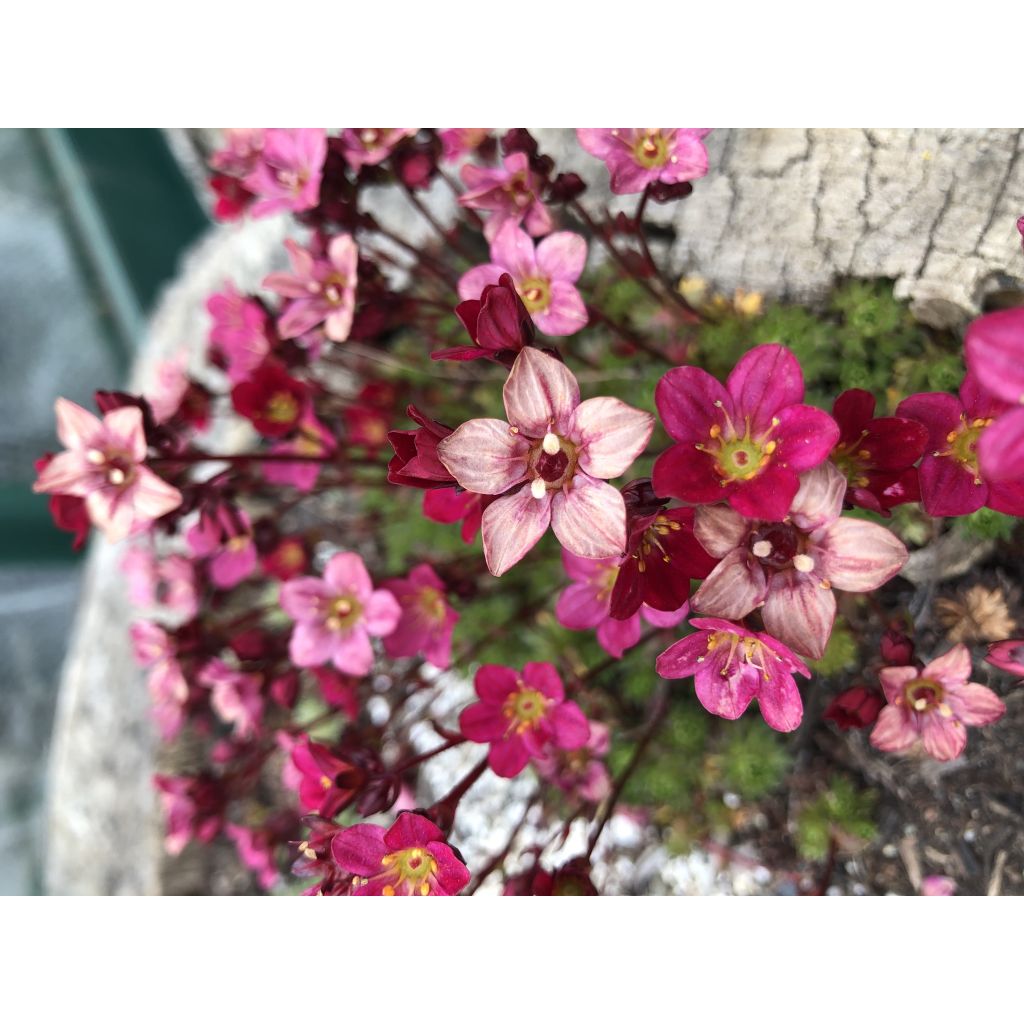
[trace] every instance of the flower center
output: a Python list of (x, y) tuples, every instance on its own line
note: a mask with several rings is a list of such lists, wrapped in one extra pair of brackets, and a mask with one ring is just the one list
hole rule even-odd
[(527, 180), (526, 171), (517, 173), (504, 184), (503, 190), (512, 203), (521, 209), (525, 208), (533, 202), (534, 198), (532, 190)]
[(299, 410), (298, 402), (292, 394), (284, 391), (274, 393), (265, 405), (265, 418), (274, 423), (288, 423), (293, 421), (297, 418)]
[(722, 413), (724, 424), (716, 423), (710, 427), (708, 443), (697, 443), (696, 448), (713, 456), (715, 470), (722, 478), (722, 486), (736, 482), (751, 480), (770, 464), (772, 457), (779, 443), (769, 438), (781, 421), (774, 416), (767, 430), (757, 438), (752, 435), (749, 419), (745, 421), (742, 435), (725, 411), (720, 401), (716, 401), (715, 405)]
[(428, 895), (431, 889), (430, 880), (437, 870), (436, 860), (424, 848), (414, 847), (387, 854), (381, 862), (385, 870), (382, 874), (390, 877), (389, 883), (383, 887), (382, 894), (386, 896), (396, 895), (399, 889), (405, 889), (409, 895)]
[(907, 705), (913, 710), (919, 713), (927, 713), (937, 710), (947, 718), (950, 713), (948, 706), (943, 703), (944, 689), (941, 684), (936, 681), (924, 678), (918, 678), (910, 681), (905, 687), (904, 696)]
[(649, 128), (637, 141), (633, 147), (633, 154), (637, 163), (647, 169), (663, 166), (668, 160), (668, 144), (666, 139), (659, 131)]
[[(716, 631), (709, 635), (707, 641), (707, 650), (709, 654), (717, 650), (728, 648), (725, 661), (718, 670), (721, 678), (728, 678), (744, 664), (752, 666), (766, 679), (770, 674), (766, 664), (766, 657), (778, 660), (778, 656), (757, 639), (753, 637), (742, 637), (737, 634), (723, 631)], [(703, 662), (706, 657), (699, 657), (697, 662)], [(733, 665), (735, 660), (737, 664), (734, 669)]]
[(380, 130), (376, 128), (366, 128), (361, 131), (359, 138), (361, 143), (365, 149), (372, 149), (379, 143), (381, 136)]
[(535, 727), (537, 723), (545, 717), (550, 700), (537, 690), (525, 689), (521, 679), (517, 685), (517, 690), (509, 694), (503, 705), (503, 715), (509, 722), (507, 732), (521, 733)]
[(579, 455), (577, 446), (568, 440), (550, 431), (543, 438), (534, 442), (527, 459), (527, 474), (531, 479), (531, 491), (538, 500), (543, 499), (548, 491), (557, 490), (568, 485), (576, 471)]
[(342, 302), (348, 282), (346, 276), (340, 273), (334, 273), (322, 281), (323, 296), (327, 301), (333, 305), (338, 305)]
[(360, 617), (362, 610), (360, 603), (348, 596), (340, 596), (329, 603), (325, 620), (325, 625), (331, 630), (340, 631), (351, 627)]
[(446, 611), (444, 599), (440, 591), (432, 587), (424, 587), (419, 593), (417, 601), (424, 618), (436, 624), (443, 624), (446, 617)]
[(851, 487), (867, 487), (869, 482), (866, 472), (872, 465), (872, 458), (869, 450), (858, 447), (867, 435), (867, 431), (863, 431), (857, 439), (839, 444), (835, 448), (831, 455), (831, 460), (843, 474)]
[(537, 277), (524, 279), (517, 288), (527, 310), (531, 313), (547, 311), (551, 300), (550, 284), (549, 280)]
[(663, 515), (659, 515), (645, 531), (636, 551), (632, 555), (638, 562), (638, 569), (641, 573), (646, 572), (648, 563), (652, 556), (666, 564), (671, 563), (671, 556), (661, 539), (671, 533), (682, 529), (681, 524)]
[(977, 454), (977, 444), (982, 433), (992, 422), (991, 418), (978, 418), (968, 421), (965, 414), (960, 415), (960, 425), (948, 434), (946, 439), (949, 444), (948, 450), (937, 454), (944, 456), (950, 455), (967, 471), (973, 475), (975, 484), (980, 485), (982, 481), (979, 472)]

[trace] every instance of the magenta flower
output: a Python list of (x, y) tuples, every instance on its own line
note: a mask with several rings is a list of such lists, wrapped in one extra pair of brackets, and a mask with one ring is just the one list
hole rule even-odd
[(840, 428), (839, 439), (831, 454), (831, 459), (843, 473), (848, 483), (846, 502), (887, 516), (891, 508), (901, 504), (921, 500), (915, 465), (924, 452), (927, 441), (927, 430), (915, 420), (892, 417), (874, 418), (875, 399), (869, 392), (859, 389), (851, 389), (840, 394), (833, 405), (832, 415)]
[(540, 777), (568, 794), (597, 805), (611, 793), (611, 780), (604, 760), (610, 749), (610, 731), (603, 723), (590, 722), (590, 738), (585, 745), (575, 750), (564, 750), (550, 747), (533, 761)]
[(326, 818), (332, 818), (351, 803), (366, 780), (365, 772), (353, 763), (340, 757), (325, 745), (312, 741), (307, 735), (290, 745), (289, 753), (292, 770), (285, 780), (286, 785), (297, 789), (301, 805), (305, 810), (317, 813)]
[(591, 727), (577, 703), (565, 701), (563, 684), (553, 664), (533, 662), (525, 665), (521, 673), (500, 665), (483, 665), (476, 673), (474, 684), (481, 701), (466, 708), (460, 716), (459, 725), (465, 738), (474, 742), (489, 743), (488, 761), (495, 774), (510, 779), (519, 774), (531, 759), (549, 755), (552, 748), (562, 750), (578, 750), (588, 742)]
[(563, 627), (574, 630), (595, 629), (599, 644), (611, 656), (621, 658), (624, 652), (638, 643), (641, 636), (641, 618), (656, 627), (667, 628), (674, 627), (686, 617), (688, 610), (686, 603), (676, 610), (665, 612), (643, 605), (632, 615), (625, 619), (612, 618), (610, 609), (612, 593), (620, 570), (618, 559), (583, 559), (563, 549), (562, 560), (566, 573), (573, 582), (561, 594), (556, 605), (556, 618)]
[(460, 616), (446, 603), (444, 583), (429, 564), (421, 564), (413, 569), (406, 579), (394, 579), (383, 582), (383, 586), (395, 596), (401, 607), (401, 617), (395, 630), (383, 639), (385, 651), (392, 658), (421, 655), (431, 664), (442, 669), (447, 669), (451, 661), (452, 634)]
[(752, 632), (735, 623), (720, 618), (694, 618), (690, 623), (700, 631), (679, 640), (658, 657), (655, 668), (663, 678), (674, 679), (694, 676), (696, 694), (702, 705), (711, 713), (730, 720), (740, 717), (755, 697), (766, 724), (779, 732), (789, 732), (799, 727), (804, 707), (793, 674), (809, 677), (810, 673), (804, 664), (787, 646), (768, 634)]
[(966, 645), (958, 644), (950, 651), (921, 668), (913, 666), (892, 666), (881, 669), (879, 674), (888, 704), (881, 712), (870, 737), (871, 744), (882, 751), (898, 753), (911, 749), (920, 741), (928, 755), (940, 761), (953, 760), (963, 752), (967, 741), (966, 726), (985, 726), (1000, 720), (1006, 709), (1004, 704), (988, 687), (968, 681), (971, 670), (971, 657)]
[(461, 521), (460, 536), (464, 543), (469, 544), (473, 542), (481, 526), (484, 510), (496, 499), (491, 496), (480, 495), (459, 489), (445, 488), (428, 491), (424, 494), (422, 507), (423, 515), (429, 520), (445, 524), (449, 524)]
[[(290, 440), (277, 443), (270, 449), (273, 454), (292, 454), (306, 456), (327, 456), (338, 447), (332, 434), (315, 416), (311, 411), (307, 411), (297, 425), (295, 436)], [(263, 477), (273, 483), (292, 486), (302, 492), (312, 491), (324, 464), (318, 461), (278, 462), (265, 461), (260, 467)]]
[(1011, 639), (990, 644), (985, 661), (994, 666), (1017, 676), (1024, 678), (1024, 639)]
[(323, 579), (305, 576), (282, 584), (280, 598), (282, 607), (296, 622), (289, 648), (291, 660), (300, 667), (318, 666), (331, 660), (339, 671), (355, 676), (366, 676), (372, 666), (374, 656), (370, 636), (386, 636), (395, 629), (401, 617), (401, 606), (388, 590), (375, 590), (362, 559), (354, 553), (342, 552), (332, 556), (325, 569)]
[(497, 283), (484, 285), (479, 297), (464, 300), (456, 306), (455, 312), (474, 342), (472, 346), (459, 346), (430, 353), (432, 359), (465, 361), (485, 358), (509, 367), (520, 350), (532, 344), (536, 337), (532, 318), (517, 290), (511, 274), (500, 274)]
[(436, 488), (454, 484), (454, 480), (436, 455), (438, 442), (452, 433), (451, 428), (429, 418), (413, 405), (408, 405), (407, 415), (421, 426), (414, 430), (394, 430), (388, 432), (387, 438), (395, 453), (388, 465), (388, 481), (394, 484), (426, 489)]
[(461, 299), (468, 300), (479, 298), (485, 286), (497, 284), (503, 274), (511, 274), (520, 297), (538, 329), (551, 336), (569, 336), (586, 326), (588, 317), (585, 305), (575, 285), (585, 266), (587, 255), (586, 241), (582, 236), (565, 231), (550, 234), (536, 245), (528, 234), (512, 222), (507, 222), (491, 244), (491, 263), (474, 268), (462, 276), (458, 284), (458, 292)]
[(273, 830), (266, 828), (254, 828), (228, 822), (224, 829), (225, 834), (234, 842), (240, 861), (257, 875), (258, 883), (263, 890), (270, 890), (280, 878), (275, 861), (275, 835)]
[(334, 835), (331, 848), (333, 859), (341, 870), (353, 875), (351, 896), (455, 896), (470, 882), (470, 871), (446, 842), (439, 828), (422, 815), (404, 811), (390, 828), (366, 824), (355, 825)]
[[(1002, 416), (1009, 408), (1007, 402), (984, 393), (976, 379), (969, 372), (961, 386), (958, 398), (945, 393), (927, 393), (910, 396), (897, 406), (896, 415), (918, 420), (928, 429), (927, 448), (918, 470), (923, 507), (929, 516), (956, 516), (969, 514), (984, 506), (1012, 515), (1024, 515), (1024, 477), (1015, 480), (989, 479), (979, 465), (979, 453), (997, 416), (1002, 423), (1012, 420), (1016, 413)], [(1004, 471), (1019, 459), (1018, 452), (1001, 447), (1008, 439), (999, 429), (996, 435), (999, 446), (986, 449), (998, 470)]]
[(654, 491), (695, 505), (725, 501), (742, 516), (769, 521), (782, 521), (799, 487), (799, 474), (823, 463), (839, 438), (839, 428), (827, 413), (803, 404), (804, 387), (801, 369), (793, 354), (780, 345), (761, 345), (742, 356), (724, 386), (704, 370), (688, 366), (670, 370), (656, 385), (657, 409), (670, 436), (679, 443), (658, 457), (653, 468)]
[(323, 323), (326, 337), (335, 342), (344, 342), (349, 336), (354, 315), (358, 257), (356, 245), (351, 235), (343, 234), (331, 239), (326, 247), (326, 258), (318, 257), (289, 239), (285, 242), (294, 272), (274, 272), (263, 280), (264, 286), (291, 300), (278, 322), (278, 329), (283, 338), (297, 338)]
[(186, 535), (186, 541), (194, 557), (209, 558), (207, 568), (210, 579), (219, 589), (230, 589), (252, 574), (257, 565), (258, 555), (252, 536), (250, 519), (246, 512), (229, 505), (222, 504), (201, 512), (198, 523), (189, 529)]
[(202, 843), (210, 843), (220, 833), (224, 823), (226, 796), (222, 787), (217, 780), (205, 774), (196, 776), (166, 776), (157, 774), (152, 778), (158, 790), (165, 817), (165, 834), (164, 847), (169, 854), (177, 856), (193, 838)]
[(223, 291), (212, 295), (206, 302), (206, 307), (214, 321), (209, 335), (211, 344), (224, 363), (226, 372), (232, 383), (244, 381), (258, 368), (272, 349), (267, 333), (268, 315), (262, 305), (253, 299), (242, 296), (231, 282), (226, 282)]
[(653, 429), (653, 417), (611, 397), (593, 398), (581, 403), (577, 379), (561, 362), (537, 350), (526, 347), (516, 359), (503, 391), (508, 423), (493, 418), (468, 421), (437, 445), (438, 457), (462, 487), (479, 495), (501, 495), (484, 511), (482, 522), (484, 552), (489, 570), (498, 577), (518, 562), (538, 541), (550, 524), (563, 547), (584, 558), (621, 556), (626, 545), (625, 508), (621, 493), (605, 481), (623, 473), (644, 449)]
[(909, 557), (902, 542), (885, 527), (858, 519), (840, 518), (847, 481), (830, 461), (803, 475), (785, 523), (748, 520), (726, 506), (702, 506), (696, 510), (695, 535), (709, 553), (722, 559), (695, 593), (690, 606), (702, 615), (738, 620), (760, 607), (767, 632), (800, 654), (817, 660), (824, 652), (837, 611), (833, 588), (858, 593), (873, 591), (897, 574)]
[(612, 191), (618, 194), (638, 193), (654, 182), (673, 184), (690, 181), (705, 176), (708, 169), (708, 155), (702, 140), (711, 130), (700, 128), (623, 128), (599, 129), (577, 129), (577, 140), (586, 151), (604, 161), (610, 171)]
[(417, 134), (418, 128), (346, 128), (341, 137), (341, 146), (346, 160), (352, 169), (357, 171), (363, 166), (377, 165), (389, 156), (392, 150), (403, 139)]
[(157, 519), (179, 507), (183, 495), (144, 465), (147, 453), (142, 410), (136, 406), (124, 406), (107, 413), (102, 420), (78, 405), (60, 397), (55, 404), (58, 437), (67, 450), (57, 455), (44, 466), (33, 486), (33, 492), (82, 497), (91, 522), (104, 532), (110, 542), (145, 529)]
[(443, 159), (448, 162), (454, 162), (476, 150), (479, 146), (489, 138), (491, 128), (450, 128), (437, 131), (443, 146)]
[(299, 212), (313, 208), (318, 204), (323, 167), (327, 154), (326, 132), (322, 129), (301, 128), (297, 129), (267, 129), (263, 138), (261, 151), (253, 169), (244, 179), (243, 185), (258, 198), (252, 208), (252, 214), (257, 217), (283, 210)]
[(259, 734), (264, 706), (262, 693), (263, 679), (261, 675), (241, 672), (218, 658), (212, 658), (198, 674), (198, 682), (211, 690), (210, 702), (220, 721), (232, 726), (234, 738), (240, 740), (250, 739)]
[(180, 732), (185, 720), (185, 709), (189, 696), (189, 687), (176, 656), (175, 645), (165, 630), (150, 621), (139, 621), (131, 624), (130, 631), (134, 657), (139, 665), (149, 669), (147, 683), (152, 705), (152, 712), (162, 739), (166, 741), (172, 740)]
[(975, 320), (968, 328), (965, 341), (965, 354), (969, 371), (994, 398), (1010, 404), (1012, 408), (1002, 413), (984, 432), (978, 443), (978, 455), (981, 468), (986, 479), (993, 482), (1021, 481), (1024, 477), (1024, 309), (1017, 308), (993, 313)]
[(503, 168), (489, 168), (466, 164), (460, 169), (461, 177), (468, 190), (459, 199), (460, 205), (468, 208), (494, 212), (484, 226), (484, 235), (492, 243), (505, 223), (523, 224), (530, 235), (537, 237), (548, 234), (553, 226), (550, 214), (539, 197), (540, 183), (530, 168), (527, 154), (515, 152), (504, 157)]

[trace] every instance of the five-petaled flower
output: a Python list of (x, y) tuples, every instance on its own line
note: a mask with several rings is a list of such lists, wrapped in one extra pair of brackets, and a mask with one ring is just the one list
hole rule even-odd
[(356, 676), (366, 675), (374, 663), (370, 636), (385, 636), (395, 629), (401, 616), (401, 608), (395, 597), (387, 590), (374, 590), (372, 581), (361, 558), (352, 552), (340, 552), (332, 557), (325, 568), (323, 578), (303, 577), (285, 582), (281, 588), (280, 600), (282, 607), (296, 622), (289, 645), (290, 658), (300, 667), (318, 666), (331, 661), (339, 671)]
[(725, 505), (701, 506), (696, 512), (694, 532), (707, 551), (722, 559), (695, 593), (690, 606), (700, 614), (738, 620), (760, 607), (766, 631), (800, 654), (815, 659), (823, 655), (836, 614), (836, 599), (832, 588), (859, 593), (872, 591), (895, 576), (907, 561), (908, 553), (901, 541), (885, 527), (858, 519), (840, 518), (847, 481), (831, 461), (803, 475), (785, 522), (747, 520)]
[(459, 297), (464, 300), (476, 299), (487, 285), (496, 285), (504, 274), (511, 275), (519, 295), (538, 329), (551, 336), (569, 336), (586, 326), (588, 316), (584, 302), (575, 284), (586, 266), (587, 246), (584, 238), (572, 232), (562, 231), (551, 234), (535, 245), (533, 239), (517, 225), (507, 222), (491, 244), (491, 263), (472, 268), (460, 278), (458, 285)]
[(994, 723), (1006, 712), (1005, 704), (986, 686), (969, 681), (971, 658), (966, 645), (958, 644), (948, 652), (921, 668), (910, 666), (889, 666), (879, 672), (888, 704), (881, 711), (870, 737), (873, 746), (887, 752), (901, 752), (911, 749), (920, 740), (927, 754), (940, 761), (951, 761), (963, 752), (967, 741), (966, 726), (982, 726)]
[(474, 683), (480, 701), (467, 707), (460, 716), (459, 725), (464, 737), (474, 742), (489, 743), (488, 762), (495, 774), (510, 779), (519, 774), (531, 759), (550, 755), (552, 749), (578, 750), (586, 744), (590, 735), (590, 726), (583, 712), (575, 702), (565, 700), (563, 682), (552, 664), (532, 662), (526, 664), (521, 672), (501, 665), (484, 665), (477, 671)]
[(319, 201), (320, 189), (323, 167), (327, 154), (327, 139), (324, 129), (301, 128), (297, 129), (266, 129), (253, 169), (244, 178), (243, 185), (258, 198), (252, 207), (252, 216), (259, 217), (283, 210), (298, 212), (314, 208)]
[(653, 429), (653, 417), (614, 398), (600, 397), (581, 402), (577, 378), (559, 361), (533, 348), (521, 351), (504, 386), (504, 402), (509, 421), (478, 419), (465, 423), (437, 445), (438, 457), (463, 488), (481, 495), (502, 495), (484, 511), (482, 522), (484, 552), (489, 570), (498, 577), (512, 567), (536, 544), (550, 524), (563, 547), (584, 558), (621, 556), (626, 545), (625, 508), (621, 493), (605, 481), (624, 473), (645, 447)]
[(803, 712), (802, 702), (793, 674), (809, 677), (810, 672), (801, 660), (784, 644), (768, 634), (753, 632), (733, 622), (717, 618), (695, 618), (690, 622), (698, 631), (676, 642), (658, 657), (655, 668), (663, 678), (674, 679), (694, 676), (697, 697), (706, 710), (725, 719), (738, 719), (756, 697), (765, 722), (776, 731), (791, 732), (800, 724)]
[(177, 508), (182, 502), (181, 492), (167, 483), (144, 465), (147, 453), (142, 410), (136, 406), (124, 406), (107, 413), (102, 420), (80, 406), (63, 398), (57, 398), (55, 406), (58, 437), (68, 450), (55, 456), (42, 468), (33, 487), (34, 492), (81, 497), (91, 522), (103, 531), (109, 541), (116, 541), (146, 528), (155, 520)]
[(501, 229), (508, 222), (515, 224), (523, 223), (529, 234), (535, 237), (546, 235), (551, 231), (552, 223), (550, 213), (539, 197), (540, 183), (530, 168), (528, 156), (522, 152), (513, 152), (504, 157), (502, 168), (481, 167), (470, 164), (464, 165), (459, 172), (468, 191), (458, 198), (461, 205), (471, 209), (494, 211), (484, 226), (484, 235), (492, 243)]
[(597, 128), (576, 130), (578, 141), (585, 150), (605, 162), (611, 175), (611, 188), (617, 195), (641, 192), (654, 181), (674, 184), (690, 181), (705, 176), (708, 169), (708, 155), (702, 140), (711, 130), (702, 128)]
[(395, 630), (384, 638), (384, 648), (389, 657), (407, 657), (420, 654), (431, 664), (442, 669), (448, 668), (451, 660), (452, 635), (459, 616), (446, 601), (444, 583), (430, 566), (424, 563), (413, 568), (407, 578), (386, 580), (382, 586), (396, 596), (403, 612)]
[(660, 455), (653, 468), (653, 485), (658, 494), (698, 505), (726, 500), (743, 517), (780, 522), (786, 515), (799, 486), (799, 474), (823, 463), (839, 438), (839, 428), (827, 413), (803, 404), (804, 386), (801, 368), (792, 353), (780, 345), (761, 345), (741, 357), (724, 387), (706, 371), (690, 366), (672, 369), (657, 383), (656, 406), (669, 435), (679, 443)]
[(353, 876), (349, 895), (360, 896), (456, 896), (470, 881), (470, 872), (446, 840), (439, 828), (420, 814), (404, 811), (390, 828), (367, 824), (358, 824), (337, 833), (331, 843), (332, 857), (339, 868)]

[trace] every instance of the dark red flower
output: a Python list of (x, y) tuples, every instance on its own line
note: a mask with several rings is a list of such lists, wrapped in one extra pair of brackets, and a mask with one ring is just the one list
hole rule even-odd
[(214, 216), (218, 221), (233, 221), (241, 218), (245, 213), (255, 197), (238, 179), (222, 174), (215, 174), (209, 178), (209, 186), (215, 195)]
[[(54, 523), (59, 529), (73, 533), (72, 549), (78, 551), (83, 547), (92, 525), (85, 504), (85, 498), (70, 495), (54, 494), (49, 497), (49, 510)], [(34, 467), (38, 476), (55, 456), (51, 453), (46, 453), (34, 462)]]
[(511, 275), (502, 273), (498, 283), (485, 286), (479, 299), (462, 301), (454, 310), (476, 345), (447, 349), (432, 353), (431, 359), (471, 360), (485, 358), (510, 366), (518, 352), (523, 348), (533, 344), (535, 331), (531, 315), (520, 298)]
[(864, 728), (875, 723), (881, 709), (885, 704), (885, 699), (877, 689), (865, 686), (854, 686), (835, 697), (823, 714), (823, 718), (832, 722), (842, 731)]
[(280, 539), (274, 547), (261, 558), (261, 566), (266, 573), (281, 581), (285, 581), (307, 574), (310, 562), (310, 557), (302, 537), (296, 536), (288, 536)]
[(437, 443), (452, 433), (452, 429), (429, 418), (412, 405), (407, 407), (407, 415), (421, 426), (415, 430), (391, 431), (386, 435), (395, 452), (388, 466), (388, 479), (390, 483), (424, 489), (455, 485), (455, 480), (439, 459), (437, 453)]
[(914, 664), (915, 646), (912, 640), (902, 632), (897, 629), (889, 628), (883, 635), (881, 641), (881, 656), (887, 665), (896, 666), (906, 666)]
[(665, 511), (667, 500), (656, 498), (649, 478), (632, 482), (622, 489), (627, 515), (627, 553), (621, 564), (611, 595), (610, 615), (617, 620), (630, 619), (644, 603), (660, 611), (675, 611), (690, 598), (690, 579), (704, 579), (719, 561), (708, 554), (695, 537), (693, 531), (694, 509), (680, 508)]
[(306, 410), (308, 403), (308, 393), (305, 385), (289, 375), (281, 365), (272, 360), (267, 360), (246, 380), (235, 385), (231, 392), (232, 404), (238, 413), (251, 421), (258, 432), (267, 437), (282, 437), (293, 431)]
[(830, 457), (846, 477), (848, 484), (845, 500), (851, 504), (888, 516), (891, 508), (897, 505), (920, 500), (920, 493), (915, 465), (924, 452), (928, 437), (927, 431), (922, 424), (914, 420), (895, 417), (874, 418), (875, 399), (868, 391), (852, 389), (842, 393), (834, 403), (832, 413), (840, 428), (840, 437)]
[(452, 489), (437, 489), (424, 493), (423, 508), (424, 516), (433, 521), (447, 524), (462, 521), (460, 536), (464, 543), (471, 544), (480, 528), (484, 509), (499, 496), (482, 495), (467, 491)]

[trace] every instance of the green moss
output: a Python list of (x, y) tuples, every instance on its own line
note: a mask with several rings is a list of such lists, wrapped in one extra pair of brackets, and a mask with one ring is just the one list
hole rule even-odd
[(784, 743), (776, 733), (760, 720), (750, 718), (739, 721), (725, 731), (720, 749), (722, 781), (728, 789), (748, 800), (755, 800), (780, 786), (791, 765), (791, 757)]
[(1020, 521), (1017, 517), (1010, 516), (988, 508), (982, 508), (972, 514), (959, 518), (956, 525), (961, 532), (968, 536), (985, 540), (1007, 540), (1012, 536)]
[(831, 840), (847, 837), (868, 841), (877, 833), (873, 817), (876, 798), (873, 792), (857, 790), (846, 776), (836, 776), (831, 779), (828, 789), (803, 808), (797, 819), (796, 844), (801, 855), (810, 860), (819, 860), (827, 856)]
[(808, 666), (814, 674), (828, 678), (838, 675), (847, 670), (855, 668), (858, 661), (858, 645), (848, 626), (842, 618), (837, 618), (822, 658), (808, 662)]

